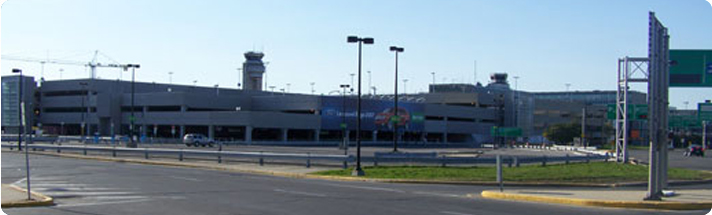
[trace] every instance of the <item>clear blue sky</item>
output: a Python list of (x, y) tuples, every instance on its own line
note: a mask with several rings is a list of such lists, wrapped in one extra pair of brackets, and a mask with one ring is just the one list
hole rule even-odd
[[(712, 49), (712, 6), (704, 0), (631, 0), (624, 1), (516, 0), (505, 1), (445, 0), (357, 1), (192, 1), (126, 0), (122, 1), (96, 0), (9, 0), (2, 5), (0, 50), (3, 55), (38, 58), (60, 59), (85, 62), (90, 61), (95, 49), (111, 58), (99, 56), (101, 63), (140, 63), (142, 68), (137, 71), (137, 80), (147, 82), (168, 82), (168, 71), (174, 72), (173, 83), (192, 84), (195, 79), (200, 86), (236, 87), (239, 67), (244, 60), (243, 53), (250, 50), (263, 51), (268, 64), (267, 83), (280, 89), (291, 83), (291, 92), (310, 93), (310, 82), (316, 82), (317, 93), (326, 93), (351, 80), (348, 74), (356, 72), (357, 46), (346, 43), (346, 35), (372, 36), (377, 44), (364, 47), (364, 86), (368, 86), (368, 69), (373, 73), (373, 83), (380, 93), (393, 93), (394, 56), (387, 48), (392, 45), (405, 47), (405, 52), (400, 55), (400, 79), (408, 78), (407, 92), (427, 91), (427, 85), (432, 82), (431, 72), (436, 72), (436, 83), (473, 82), (477, 61), (477, 81), (487, 84), (490, 72), (505, 72), (520, 77), (517, 88), (528, 91), (564, 91), (566, 82), (571, 84), (571, 90), (615, 90), (618, 57), (647, 55), (648, 11), (654, 11), (660, 20), (670, 29), (672, 49)], [(695, 103), (712, 98), (712, 88), (692, 88), (688, 89), (671, 89), (671, 105), (684, 108), (683, 101), (689, 101), (692, 109)], [(63, 79), (88, 77), (88, 70), (82, 66), (48, 65), (44, 69), (45, 79), (59, 79), (59, 70), (64, 68)], [(27, 74), (40, 77), (41, 64), (2, 60), (1, 75), (9, 75), (12, 68), (22, 68)], [(99, 69), (98, 77), (108, 79), (120, 78), (119, 69)], [(123, 79), (130, 79), (130, 74), (124, 72)], [(633, 88), (643, 90), (644, 84)]]

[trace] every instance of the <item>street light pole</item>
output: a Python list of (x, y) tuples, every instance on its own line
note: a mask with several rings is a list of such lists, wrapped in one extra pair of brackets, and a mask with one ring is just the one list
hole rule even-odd
[(348, 127), (346, 123), (346, 113), (345, 109), (346, 105), (345, 99), (346, 95), (346, 89), (350, 87), (350, 85), (346, 84), (341, 84), (340, 87), (343, 91), (342, 96), (342, 122), (340, 126), (342, 130), (342, 146), (344, 149), (344, 155), (347, 155), (348, 149), (347, 139), (348, 137), (346, 133)]
[[(82, 119), (81, 126), (81, 132), (80, 130), (81, 135), (81, 139), (86, 145), (86, 135), (88, 135), (85, 129), (87, 127), (86, 122), (86, 118), (88, 117), (87, 108), (88, 105), (85, 105), (85, 100), (89, 100), (87, 98), (88, 93), (83, 91), (87, 89), (86, 88), (88, 84), (87, 82), (81, 82), (79, 83), (81, 87), (82, 88), (82, 92), (84, 95), (82, 98), (81, 107), (82, 105), (81, 121)], [(87, 116), (84, 115), (86, 114)]]
[[(351, 82), (350, 86), (352, 86), (353, 88), (354, 84), (354, 76), (357, 74), (354, 73), (352, 73), (350, 74), (351, 78)], [(353, 89), (350, 91), (353, 92)]]
[[(369, 76), (369, 84), (367, 89), (370, 89), (371, 89), (372, 85), (372, 80), (371, 71), (367, 71), (367, 72)], [(369, 94), (371, 94), (370, 91), (371, 90), (369, 90)]]
[(132, 69), (131, 93), (131, 99), (130, 122), (130, 135), (131, 141), (129, 146), (128, 144), (128, 147), (133, 148), (137, 147), (137, 144), (135, 138), (135, 118), (134, 114), (135, 104), (135, 70), (136, 68), (140, 68), (140, 64), (129, 64), (125, 66)]
[(393, 152), (397, 152), (397, 149), (399, 133), (398, 129), (400, 121), (400, 117), (398, 109), (398, 53), (404, 52), (404, 48), (400, 47), (392, 46), (388, 50), (395, 52), (395, 68), (394, 91), (394, 118), (390, 119), (394, 129), (393, 134)]
[(365, 174), (361, 167), (361, 134), (360, 136), (361, 130), (361, 63), (362, 43), (369, 44), (374, 44), (374, 38), (360, 38), (356, 36), (347, 36), (347, 43), (354, 43), (358, 42), (358, 92), (357, 97), (358, 95), (357, 106), (357, 132), (356, 136), (357, 144), (357, 166), (352, 173), (353, 176), (364, 176)]
[[(19, 97), (18, 98), (18, 141), (18, 150), (22, 150), (22, 137), (24, 134), (25, 128), (24, 130), (25, 123), (22, 121), (25, 121), (24, 112), (23, 83), (24, 81), (22, 71), (21, 69), (14, 68), (11, 73), (19, 73), (18, 88)], [(28, 143), (26, 140), (24, 149), (25, 153), (26, 167), (26, 172), (27, 200), (31, 200), (31, 191), (29, 157), (29, 152)]]
[(23, 150), (22, 145), (22, 136), (24, 129), (22, 120), (23, 118), (23, 97), (23, 74), (21, 69), (15, 69), (17, 68), (13, 69), (12, 68), (12, 73), (19, 73), (18, 86), (18, 94), (19, 92), (18, 101), (18, 150)]

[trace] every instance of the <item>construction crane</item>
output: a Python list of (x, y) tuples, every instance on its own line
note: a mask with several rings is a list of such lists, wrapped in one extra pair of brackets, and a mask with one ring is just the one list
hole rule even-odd
[[(6, 55), (2, 55), (2, 60), (20, 61), (27, 62), (33, 62), (42, 64), (42, 74), (44, 74), (44, 65), (47, 64), (72, 65), (76, 65), (88, 67), (90, 68), (90, 73), (89, 77), (92, 79), (96, 79), (96, 68), (98, 67), (121, 68), (125, 71), (127, 71), (129, 67), (127, 64), (104, 64), (97, 62), (97, 58), (100, 53), (96, 50), (91, 61), (87, 63), (80, 62), (76, 61), (72, 61), (52, 59), (45, 59), (22, 57), (12, 56)], [(105, 54), (104, 56), (108, 58)]]

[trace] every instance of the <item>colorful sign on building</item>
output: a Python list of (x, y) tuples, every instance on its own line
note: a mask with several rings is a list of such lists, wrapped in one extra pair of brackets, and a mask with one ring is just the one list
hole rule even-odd
[[(361, 130), (368, 130), (389, 131), (393, 130), (394, 123), (398, 124), (401, 131), (418, 132), (424, 130), (424, 105), (419, 103), (401, 102), (398, 103), (398, 115), (396, 115), (393, 101), (384, 100), (362, 99)], [(344, 127), (351, 130), (355, 130), (357, 122), (357, 99), (346, 97), (322, 97), (322, 109), (321, 113), (322, 119), (322, 129), (340, 130)]]

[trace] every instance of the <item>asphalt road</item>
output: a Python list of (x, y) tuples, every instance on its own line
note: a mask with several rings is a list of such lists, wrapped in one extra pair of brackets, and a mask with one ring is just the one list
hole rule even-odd
[[(593, 208), (491, 200), (479, 198), (472, 199), (463, 197), (469, 193), (477, 193), (494, 187), (476, 186), (372, 183), (366, 182), (343, 182), (308, 179), (299, 179), (195, 169), (110, 162), (31, 155), (33, 190), (55, 197), (56, 206), (47, 207), (4, 209), (6, 214), (52, 214), (56, 215), (73, 214), (91, 215), (128, 214), (329, 214), (432, 214), (454, 215), (477, 214), (539, 214), (543, 215), (560, 214), (705, 214), (705, 211), (671, 212), (661, 211)], [(24, 184), (24, 158), (21, 154), (2, 152), (2, 183)], [(712, 185), (703, 185), (708, 188)]]
[[(668, 152), (668, 161), (669, 167), (674, 167), (691, 169), (712, 171), (712, 156), (708, 151), (704, 157), (687, 157), (683, 156), (683, 149), (676, 149)], [(648, 162), (649, 151), (643, 150), (629, 150), (630, 155), (629, 156), (633, 158)]]

